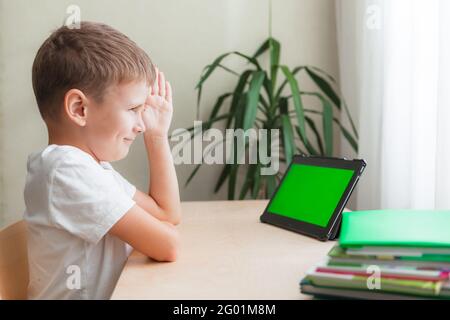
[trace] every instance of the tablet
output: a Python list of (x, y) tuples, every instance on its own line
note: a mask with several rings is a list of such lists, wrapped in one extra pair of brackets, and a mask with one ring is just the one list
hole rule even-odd
[(296, 155), (286, 171), (272, 198), (260, 218), (261, 222), (267, 223), (325, 241), (335, 239), (338, 235), (342, 212), (366, 165), (365, 161), (360, 159), (350, 160), (339, 158), (321, 157), (300, 155)]

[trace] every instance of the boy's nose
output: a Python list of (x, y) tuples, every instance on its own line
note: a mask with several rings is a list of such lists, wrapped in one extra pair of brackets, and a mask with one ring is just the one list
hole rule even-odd
[(146, 128), (143, 120), (140, 116), (138, 123), (135, 126), (135, 131), (139, 133), (145, 132)]

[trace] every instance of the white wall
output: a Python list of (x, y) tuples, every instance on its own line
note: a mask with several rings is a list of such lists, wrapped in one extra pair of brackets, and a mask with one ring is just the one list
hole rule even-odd
[[(22, 193), (25, 180), (27, 154), (45, 147), (47, 140), (45, 128), (39, 116), (31, 87), (31, 66), (37, 49), (50, 32), (62, 24), (66, 16), (65, 12), (69, 3), (81, 6), (83, 20), (93, 20), (107, 23), (127, 34), (145, 49), (170, 80), (174, 89), (175, 114), (172, 128), (192, 126), (195, 116), (196, 93), (194, 88), (203, 67), (224, 51), (238, 50), (251, 54), (268, 35), (268, 1), (258, 0), (151, 0), (79, 1), (43, 0), (38, 1), (20, 0), (0, 0), (0, 205), (0, 227), (20, 219), (24, 208)], [(310, 64), (323, 68), (336, 77), (338, 68), (334, 8), (334, 0), (273, 0), (273, 35), (282, 42), (282, 60), (289, 65)], [(182, 200), (225, 199), (225, 188), (217, 195), (213, 194), (212, 189), (220, 171), (220, 166), (204, 166), (188, 188), (183, 187), (194, 165), (177, 166)], [(147, 161), (142, 141), (137, 141), (127, 159), (113, 165), (132, 182), (142, 189), (147, 190)], [(210, 84), (205, 86), (203, 120), (217, 95), (233, 87), (234, 78), (224, 72), (223, 76), (214, 76)], [(238, 66), (233, 59), (230, 65)]]

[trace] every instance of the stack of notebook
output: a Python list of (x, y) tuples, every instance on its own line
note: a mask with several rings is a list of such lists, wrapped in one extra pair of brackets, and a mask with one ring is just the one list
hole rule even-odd
[(450, 299), (450, 211), (409, 211), (388, 210), (386, 211), (357, 211), (344, 213), (339, 243), (331, 250), (326, 258), (308, 271), (305, 278), (300, 283), (301, 293), (319, 296), (371, 299)]

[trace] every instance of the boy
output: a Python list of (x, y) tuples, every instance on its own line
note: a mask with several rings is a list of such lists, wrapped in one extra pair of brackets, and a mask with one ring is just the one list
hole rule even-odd
[[(80, 29), (59, 28), (43, 43), (36, 56), (32, 71), (33, 87), (40, 113), (48, 130), (49, 144), (45, 149), (29, 156), (27, 167), (28, 171), (24, 193), (26, 208), (24, 217), (28, 225), (29, 268), (30, 272), (29, 299), (106, 299), (110, 297), (127, 258), (133, 248), (158, 261), (175, 261), (179, 245), (179, 236), (175, 227), (180, 222), (181, 212), (178, 184), (167, 136), (173, 113), (171, 87), (162, 73), (153, 66), (147, 54), (123, 34), (104, 24), (83, 22)], [(148, 194), (139, 191), (111, 167), (110, 162), (125, 158), (135, 137), (143, 132), (151, 176)]]

